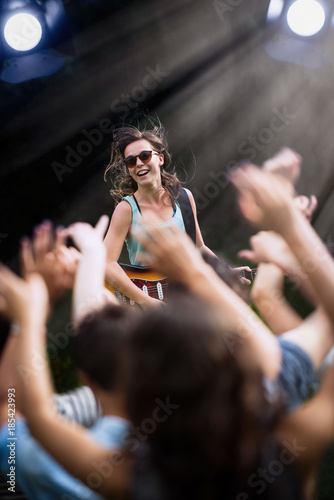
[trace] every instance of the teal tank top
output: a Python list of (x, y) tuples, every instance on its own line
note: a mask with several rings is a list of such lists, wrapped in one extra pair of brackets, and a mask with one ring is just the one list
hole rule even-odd
[[(143, 264), (138, 261), (138, 255), (146, 251), (141, 245), (132, 235), (132, 232), (130, 228), (130, 235), (126, 242), (130, 262), (132, 265), (143, 266)], [(160, 223), (159, 226), (167, 226), (171, 225), (175, 226), (179, 228), (185, 232), (185, 227), (180, 207), (177, 199), (175, 202), (176, 208), (174, 211), (173, 217), (169, 220), (165, 222)], [(130, 204), (132, 211), (132, 227), (142, 224), (144, 220), (138, 208), (137, 204), (134, 199), (130, 196), (125, 196), (122, 200), (126, 201)]]

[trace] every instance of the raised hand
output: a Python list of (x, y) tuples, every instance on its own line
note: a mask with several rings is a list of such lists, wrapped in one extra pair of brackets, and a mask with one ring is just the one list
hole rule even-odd
[(274, 232), (270, 231), (261, 231), (250, 238), (250, 244), (252, 248), (249, 250), (245, 249), (238, 252), (238, 256), (252, 261), (256, 263), (277, 263), (277, 260), (281, 259), (286, 254), (291, 254), (291, 251), (283, 238)]
[(301, 169), (301, 163), (302, 159), (300, 155), (290, 148), (284, 147), (277, 154), (271, 158), (264, 162), (262, 167), (265, 171), (280, 175), (281, 177), (285, 179), (293, 186), (295, 185), (300, 175)]
[(72, 224), (67, 228), (61, 231), (60, 235), (62, 238), (71, 237), (79, 249), (82, 253), (92, 248), (103, 247), (103, 239), (109, 223), (109, 218), (106, 214), (100, 217), (100, 218), (95, 227), (95, 228), (89, 224), (80, 222)]
[(242, 212), (247, 220), (259, 228), (273, 230), (279, 232), (289, 223), (289, 219), (296, 210), (294, 204), (292, 194), (288, 192), (274, 174), (262, 171), (253, 165), (250, 164), (236, 170), (231, 177), (232, 182), (237, 188), (239, 192), (239, 205)]
[(158, 270), (163, 274), (167, 275), (171, 280), (181, 281), (191, 273), (191, 269), (195, 269), (205, 264), (198, 250), (187, 235), (173, 226), (163, 228), (158, 226), (146, 224), (141, 228), (134, 231), (135, 238), (144, 246), (148, 253), (142, 254), (141, 259), (143, 263)]
[(77, 266), (80, 256), (79, 252), (73, 248), (67, 248), (64, 244), (64, 239), (58, 230), (54, 239), (53, 228), (50, 221), (46, 221), (36, 227), (31, 241), (29, 238), (23, 238), (21, 242), (20, 256), (22, 275), (26, 278), (29, 273), (36, 272), (41, 274), (47, 286), (50, 298), (50, 302), (54, 302), (63, 294), (65, 290), (73, 288), (74, 278)]
[(48, 293), (46, 285), (44, 281), (40, 275), (36, 273), (30, 273), (25, 280), (21, 279), (5, 266), (0, 263), (0, 311), (9, 319), (16, 322), (20, 325), (32, 322), (34, 326), (41, 327), (44, 325), (48, 310)]
[(302, 195), (298, 196), (296, 196), (294, 200), (295, 205), (303, 214), (306, 218), (308, 220), (311, 222), (312, 218), (312, 216), (317, 207), (318, 203), (318, 201), (315, 195), (312, 195), (309, 197)]

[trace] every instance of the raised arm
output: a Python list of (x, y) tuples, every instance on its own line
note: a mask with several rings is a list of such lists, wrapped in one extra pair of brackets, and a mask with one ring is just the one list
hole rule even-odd
[(273, 230), (283, 237), (297, 259), (302, 270), (308, 277), (320, 301), (334, 325), (334, 311), (332, 298), (334, 291), (334, 261), (323, 243), (305, 218), (295, 206), (293, 200), (276, 180), (273, 175), (261, 171), (253, 166), (248, 166), (239, 170), (234, 174), (233, 181), (238, 188), (240, 193), (239, 203), (243, 213), (248, 220), (260, 228)]
[(153, 266), (161, 272), (166, 273), (173, 280), (181, 282), (202, 299), (215, 305), (222, 311), (222, 322), (224, 329), (230, 334), (226, 339), (232, 352), (236, 350), (239, 343), (247, 343), (253, 355), (266, 375), (271, 378), (275, 378), (279, 372), (281, 360), (281, 352), (276, 339), (246, 303), (220, 279), (212, 268), (204, 262), (198, 250), (187, 235), (182, 233), (175, 228), (164, 229), (160, 227), (147, 227), (145, 232), (136, 233), (136, 236), (152, 256), (145, 258), (144, 263)]
[(76, 223), (63, 230), (61, 234), (64, 238), (71, 237), (81, 252), (81, 256), (76, 275), (73, 292), (72, 316), (75, 324), (79, 322), (81, 318), (94, 309), (102, 306), (107, 302), (111, 302), (118, 303), (117, 298), (104, 287), (104, 280), (106, 264), (106, 252), (103, 240), (109, 220), (105, 214), (99, 220), (95, 228), (86, 223)]
[[(239, 190), (240, 195), (239, 202), (243, 213), (247, 219), (258, 227), (274, 230), (284, 238), (298, 260), (303, 270), (308, 276), (328, 317), (322, 317), (321, 309), (309, 321), (314, 338), (317, 334), (317, 323), (312, 325), (312, 321), (325, 321), (330, 319), (332, 324), (332, 340), (333, 336), (334, 314), (332, 300), (334, 289), (334, 265), (331, 256), (315, 232), (295, 206), (293, 200), (272, 175), (262, 172), (254, 166), (248, 166), (235, 173), (233, 181)], [(304, 483), (307, 498), (311, 498), (314, 480), (314, 472), (324, 451), (334, 438), (334, 373), (332, 368), (328, 373), (320, 391), (314, 398), (300, 409), (285, 418), (281, 428), (284, 438), (288, 437), (288, 442), (296, 444), (298, 449), (295, 455), (301, 478)]]
[(101, 477), (101, 482), (96, 485), (97, 491), (109, 498), (114, 498), (117, 493), (124, 490), (129, 482), (128, 477), (128, 469), (131, 465), (130, 461), (121, 456), (119, 452), (108, 450), (99, 445), (90, 438), (88, 432), (81, 427), (58, 417), (50, 404), (53, 389), (46, 359), (45, 344), (41, 332), (44, 328), (48, 307), (48, 298), (45, 284), (40, 275), (30, 274), (25, 282), (13, 274), (10, 270), (0, 264), (0, 285), (2, 301), (1, 310), (12, 319), (16, 321), (19, 327), (19, 334), (17, 338), (17, 369), (20, 382), (22, 409), (25, 415), (32, 434), (50, 454), (74, 476), (86, 483), (89, 487), (93, 488), (92, 475), (97, 472), (94, 464), (108, 463), (113, 465), (113, 473), (105, 477)]
[(258, 311), (274, 333), (280, 335), (289, 330), (295, 328), (302, 323), (302, 319), (298, 313), (293, 308), (286, 299), (283, 292), (284, 286), (284, 274), (280, 268), (273, 264), (260, 264), (258, 268), (254, 282), (251, 291), (251, 299)]
[(262, 316), (274, 332), (279, 335), (298, 326), (303, 320), (290, 305), (285, 298), (283, 288), (284, 278), (284, 274), (289, 273), (289, 277), (299, 286), (302, 277), (304, 285), (303, 290), (308, 290), (308, 297), (312, 296), (315, 302), (315, 294), (307, 276), (301, 269), (297, 260), (283, 239), (275, 233), (270, 231), (262, 231), (250, 238), (251, 249), (239, 251), (239, 256), (260, 263), (251, 292), (251, 298)]

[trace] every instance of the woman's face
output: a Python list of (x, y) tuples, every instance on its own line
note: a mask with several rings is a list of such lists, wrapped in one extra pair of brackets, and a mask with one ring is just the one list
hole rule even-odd
[[(131, 156), (136, 157), (136, 165), (132, 167), (127, 167), (130, 174), (138, 186), (143, 185), (161, 183), (161, 172), (160, 168), (164, 162), (164, 158), (163, 154), (153, 154), (157, 152), (150, 142), (145, 139), (140, 139), (140, 140), (133, 142), (126, 147), (124, 153), (124, 157), (125, 159)], [(151, 160), (147, 163), (145, 163), (137, 156), (144, 151), (151, 151), (153, 152)]]

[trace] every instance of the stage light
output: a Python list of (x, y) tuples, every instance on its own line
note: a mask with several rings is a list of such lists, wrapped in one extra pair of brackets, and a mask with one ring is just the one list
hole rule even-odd
[(271, 1), (268, 8), (267, 19), (269, 22), (277, 20), (281, 15), (283, 11), (284, 7), (284, 0), (271, 0)]
[(320, 68), (332, 63), (324, 46), (324, 42), (333, 28), (334, 12), (334, 4), (332, 0), (271, 0), (267, 12), (267, 23), (271, 30), (272, 36), (266, 40), (264, 47), (267, 53), (275, 59), (300, 65), (311, 68)]
[(63, 66), (67, 59), (68, 51), (73, 52), (67, 18), (62, 0), (0, 0), (0, 78), (10, 83), (16, 83), (53, 74)]
[(313, 36), (321, 30), (325, 23), (325, 13), (324, 9), (320, 3), (314, 0), (296, 0), (289, 8), (287, 14), (287, 22), (290, 29), (296, 34), (305, 37)]
[(36, 47), (39, 43), (42, 37), (42, 26), (38, 19), (34, 15), (24, 12), (22, 12), (9, 18), (4, 27), (4, 37), (9, 46), (13, 49), (19, 51), (28, 51)]

